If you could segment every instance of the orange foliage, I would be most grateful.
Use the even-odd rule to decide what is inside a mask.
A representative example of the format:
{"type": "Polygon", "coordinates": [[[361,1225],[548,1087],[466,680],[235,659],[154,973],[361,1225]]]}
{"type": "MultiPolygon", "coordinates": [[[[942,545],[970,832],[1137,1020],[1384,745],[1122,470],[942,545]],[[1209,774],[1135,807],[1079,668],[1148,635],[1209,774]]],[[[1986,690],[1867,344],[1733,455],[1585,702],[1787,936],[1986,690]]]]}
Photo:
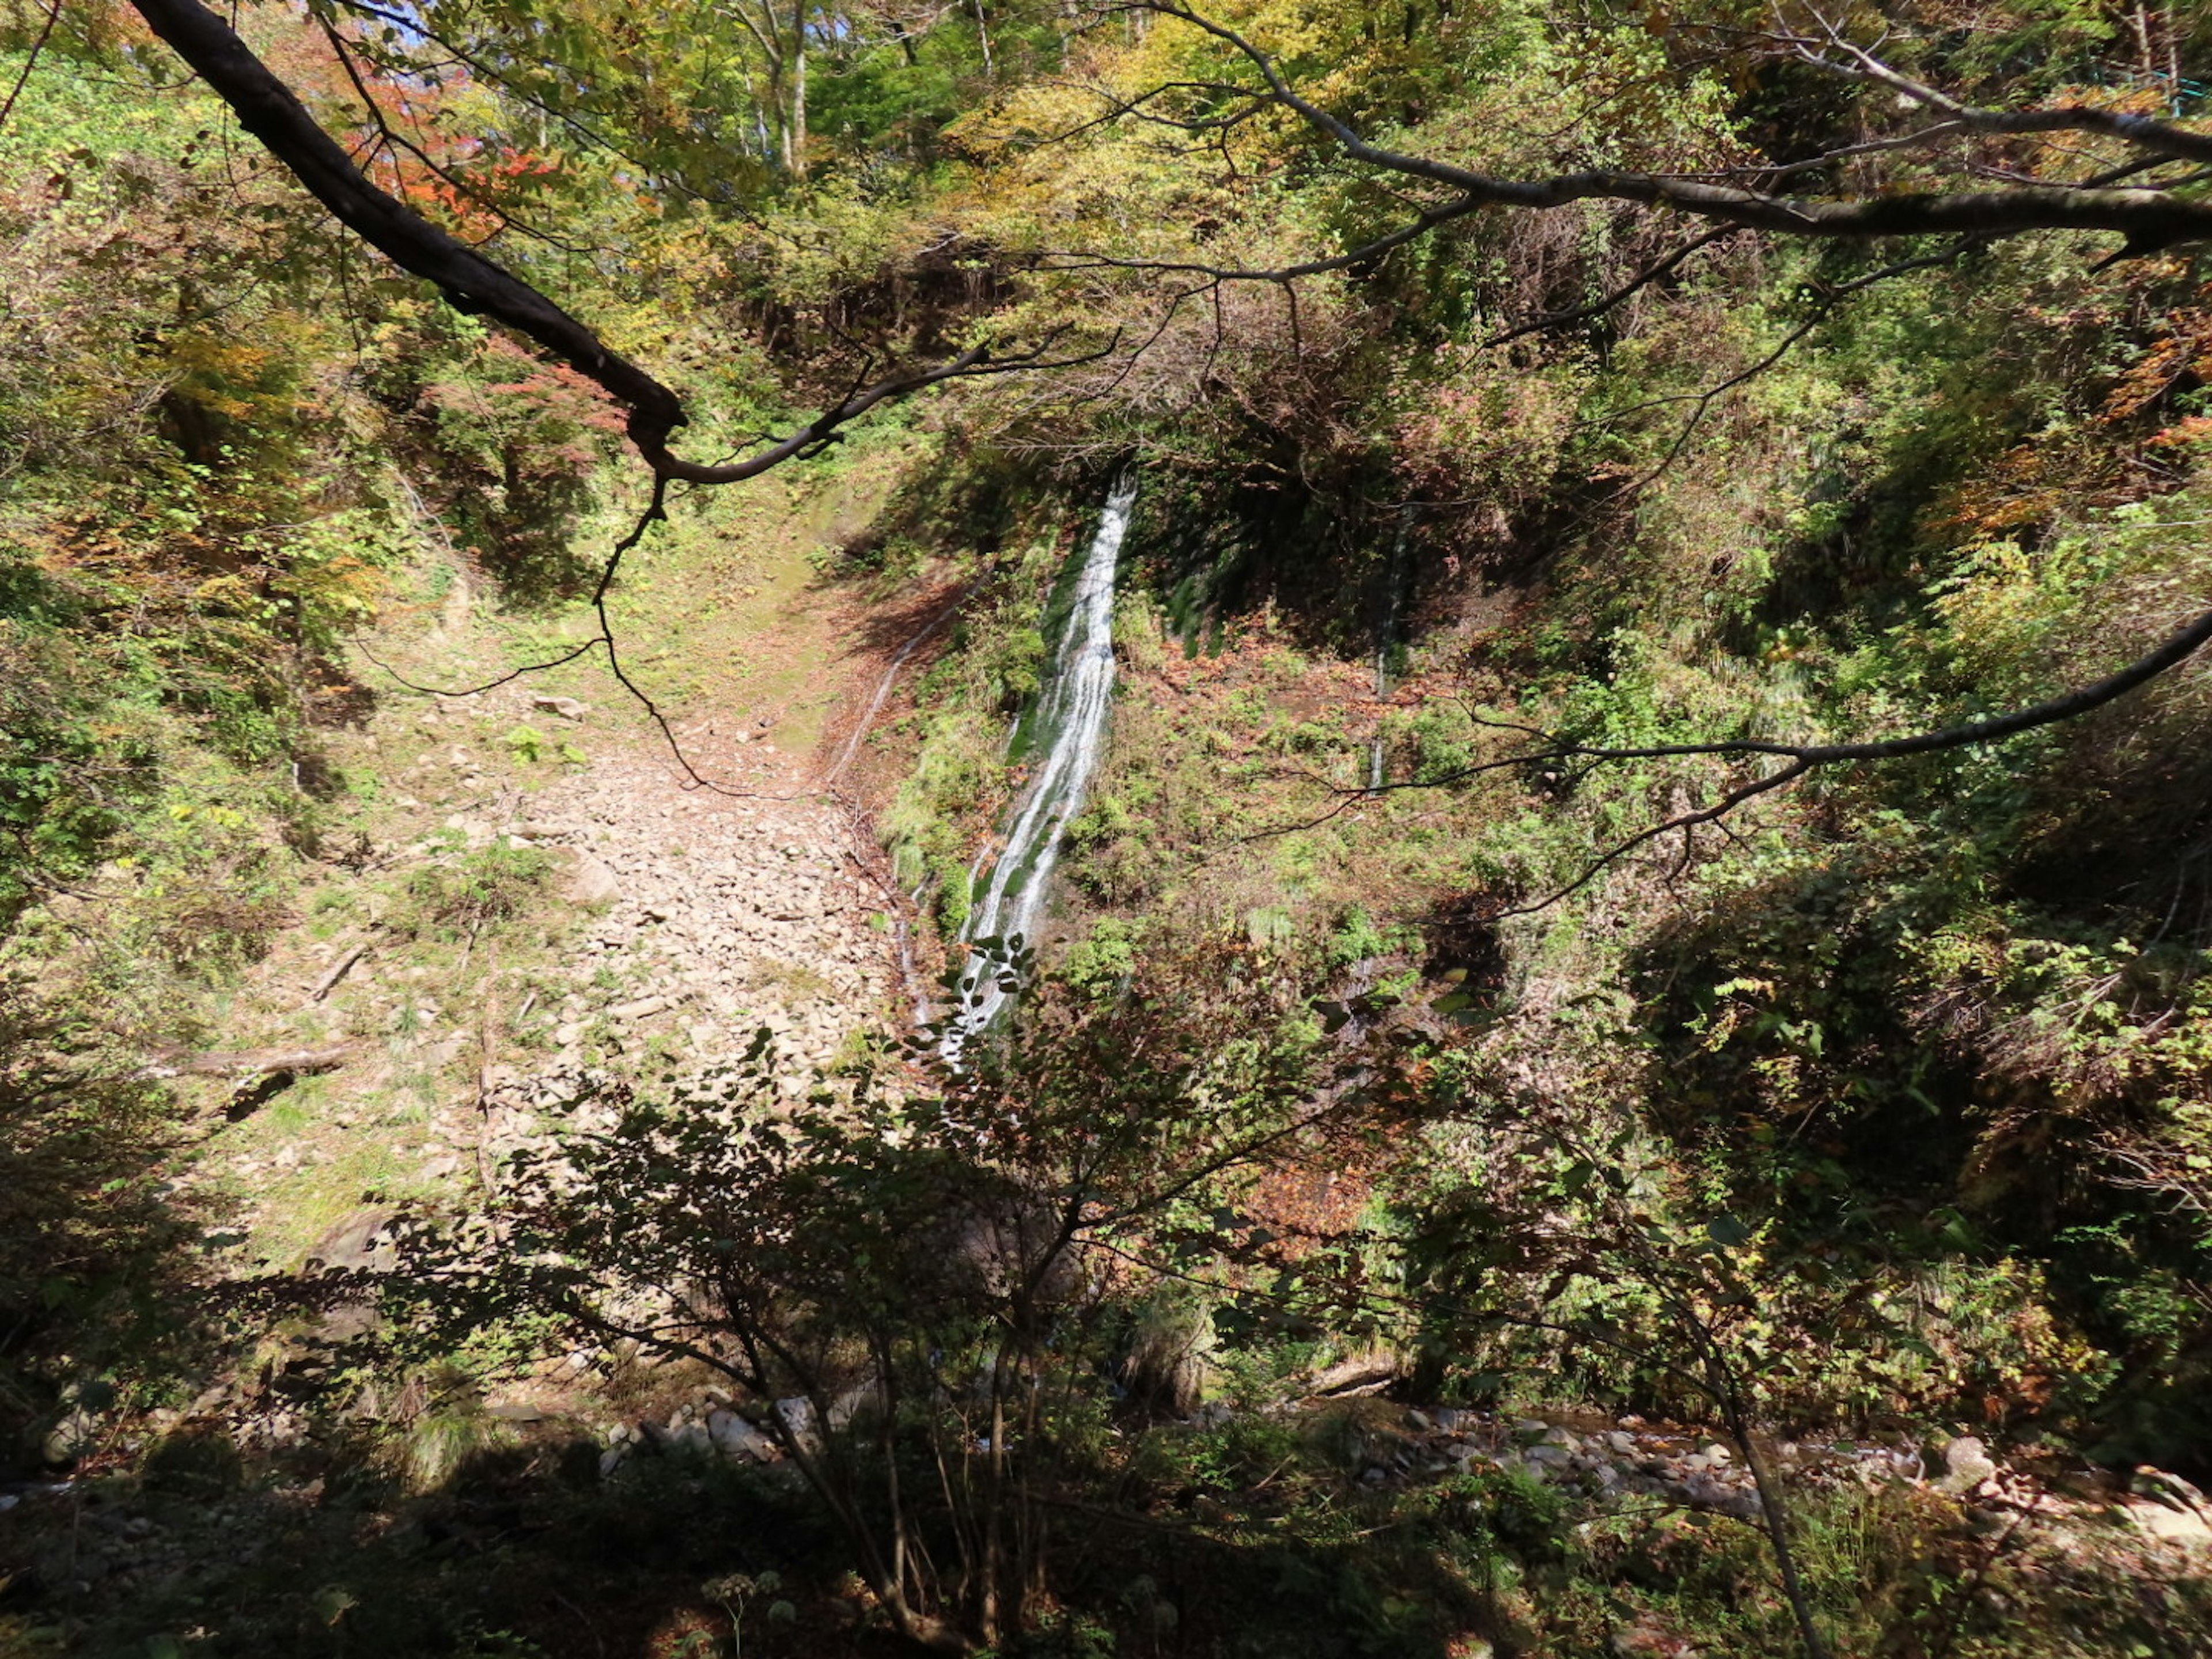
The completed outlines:
{"type": "Polygon", "coordinates": [[[2118,506],[2156,494],[2171,471],[2160,454],[2212,441],[2212,419],[2193,415],[2129,441],[2124,428],[2166,406],[2176,395],[2212,384],[2212,283],[2206,283],[2190,304],[2172,309],[2161,319],[2148,348],[2118,379],[2083,427],[2025,440],[1998,458],[1958,490],[1942,521],[1944,528],[1964,528],[1982,535],[1999,535],[2054,519],[2069,507],[2118,506]]]}

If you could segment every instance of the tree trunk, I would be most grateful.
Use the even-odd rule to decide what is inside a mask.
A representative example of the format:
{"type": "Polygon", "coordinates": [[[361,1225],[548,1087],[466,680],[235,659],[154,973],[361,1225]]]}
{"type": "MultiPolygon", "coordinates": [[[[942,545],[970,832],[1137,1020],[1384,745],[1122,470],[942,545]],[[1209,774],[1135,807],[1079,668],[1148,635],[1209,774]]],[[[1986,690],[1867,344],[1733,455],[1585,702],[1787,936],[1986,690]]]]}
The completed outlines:
{"type": "Polygon", "coordinates": [[[794,179],[803,179],[806,175],[807,161],[806,153],[807,126],[806,88],[807,67],[805,0],[793,0],[792,46],[793,85],[788,126],[790,145],[787,168],[794,179]]]}

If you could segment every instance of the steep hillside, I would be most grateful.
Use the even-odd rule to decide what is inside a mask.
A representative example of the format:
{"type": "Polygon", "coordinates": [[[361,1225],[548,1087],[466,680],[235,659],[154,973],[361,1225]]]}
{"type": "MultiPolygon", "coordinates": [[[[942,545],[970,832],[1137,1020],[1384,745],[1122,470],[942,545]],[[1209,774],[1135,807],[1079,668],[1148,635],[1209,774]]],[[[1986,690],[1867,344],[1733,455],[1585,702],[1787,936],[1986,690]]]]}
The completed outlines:
{"type": "Polygon", "coordinates": [[[31,10],[0,29],[0,1651],[149,1655],[1176,1654],[2184,1656],[2212,1644],[2212,346],[2205,27],[2188,7],[1530,8],[708,9],[681,19],[599,4],[246,9],[149,3],[31,10]]]}

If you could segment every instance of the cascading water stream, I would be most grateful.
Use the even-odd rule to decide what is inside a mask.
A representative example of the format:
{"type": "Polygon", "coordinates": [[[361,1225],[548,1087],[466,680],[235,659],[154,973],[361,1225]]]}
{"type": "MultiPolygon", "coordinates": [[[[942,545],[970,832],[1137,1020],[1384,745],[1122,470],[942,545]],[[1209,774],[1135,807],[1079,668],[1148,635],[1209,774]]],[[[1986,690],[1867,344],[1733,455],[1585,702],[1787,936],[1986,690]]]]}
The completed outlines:
{"type": "MultiPolygon", "coordinates": [[[[1374,695],[1378,704],[1389,696],[1391,687],[1390,673],[1406,582],[1406,556],[1413,518],[1413,507],[1410,502],[1401,508],[1385,574],[1374,657],[1374,695]]],[[[1378,714],[1377,730],[1371,742],[1368,788],[1379,791],[1385,781],[1385,741],[1382,715],[1378,714]]]]}
{"type": "MultiPolygon", "coordinates": [[[[1043,753],[1006,830],[1003,847],[971,906],[958,937],[961,943],[1018,936],[1032,945],[1043,917],[1066,826],[1080,810],[1103,753],[1115,679],[1112,625],[1119,555],[1136,493],[1136,479],[1130,474],[1115,484],[1075,581],[1070,611],[1032,720],[1043,753]]],[[[993,979],[986,980],[945,1040],[945,1053],[956,1060],[967,1039],[988,1027],[1012,995],[993,979]]],[[[981,877],[981,860],[970,883],[981,877]]]]}

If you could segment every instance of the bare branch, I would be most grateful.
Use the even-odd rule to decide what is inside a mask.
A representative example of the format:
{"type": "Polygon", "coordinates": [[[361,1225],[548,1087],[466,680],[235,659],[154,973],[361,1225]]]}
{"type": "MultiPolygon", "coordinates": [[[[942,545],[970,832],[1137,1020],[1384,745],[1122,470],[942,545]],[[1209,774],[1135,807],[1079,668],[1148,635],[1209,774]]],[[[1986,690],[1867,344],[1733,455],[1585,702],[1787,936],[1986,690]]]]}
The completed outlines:
{"type": "MultiPolygon", "coordinates": [[[[1735,787],[1711,805],[1673,816],[1615,844],[1584,867],[1574,878],[1534,902],[1493,910],[1492,919],[1539,913],[1578,891],[1628,854],[1668,835],[1717,823],[1739,806],[1828,766],[1907,757],[1984,745],[2079,717],[2127,696],[2190,659],[2212,641],[2212,609],[2179,628],[2151,652],[2102,679],[2008,713],[1897,738],[1829,744],[1796,744],[1747,739],[1622,747],[1596,746],[1556,740],[1547,747],[1485,761],[1439,775],[1377,786],[1334,788],[1340,800],[1329,811],[1307,821],[1263,830],[1244,839],[1258,841],[1320,826],[1364,800],[1389,793],[1443,787],[1496,772],[1532,765],[1581,761],[1594,767],[1616,762],[1700,757],[1768,757],[1787,763],[1776,770],[1735,787]]],[[[1485,722],[1519,732],[1532,729],[1505,722],[1485,722]]]]}
{"type": "MultiPolygon", "coordinates": [[[[2212,237],[2212,205],[2182,200],[2158,190],[2027,186],[1990,191],[1910,192],[1824,198],[1786,197],[1689,175],[1594,169],[1531,178],[1503,177],[1371,143],[1343,120],[1298,93],[1266,52],[1236,30],[1200,14],[1181,0],[1123,0],[1111,9],[1142,10],[1175,18],[1219,40],[1244,58],[1267,82],[1268,100],[1293,112],[1357,162],[1452,189],[1474,205],[1543,210],[1591,200],[1627,201],[1799,237],[1855,240],[1929,234],[2004,236],[2041,228],[2106,231],[2125,235],[2130,256],[2212,237]]],[[[1943,112],[1970,125],[1986,113],[1997,131],[2092,130],[2111,134],[2139,149],[2166,155],[2212,158],[2212,139],[2145,118],[2093,111],[1987,112],[1959,108],[1943,112]]]]}
{"type": "Polygon", "coordinates": [[[63,0],[52,0],[45,21],[29,49],[21,69],[4,100],[0,102],[0,130],[3,130],[15,106],[29,80],[58,21],[63,0]]]}
{"type": "Polygon", "coordinates": [[[1767,37],[1814,66],[1846,78],[1884,86],[1911,103],[1936,112],[1964,129],[2004,137],[2068,131],[2092,132],[2119,139],[2141,150],[2170,159],[2212,161],[2212,133],[2197,133],[2153,118],[2075,103],[2026,112],[1972,107],[1905,75],[1875,56],[1872,51],[1852,42],[1824,20],[1825,39],[1789,33],[1767,37]]]}
{"type": "Polygon", "coordinates": [[[149,27],[198,73],[262,143],[334,215],[401,267],[434,283],[457,309],[483,315],[525,337],[581,373],[629,409],[627,434],[658,477],[712,485],[743,481],[819,447],[844,426],[876,406],[946,380],[1066,365],[1045,360],[1041,350],[995,362],[988,347],[974,345],[949,361],[897,374],[857,390],[795,431],[738,462],[710,465],[686,460],[669,449],[670,438],[688,419],[678,395],[638,364],[609,349],[592,330],[537,289],[379,188],[220,16],[196,0],[132,0],[149,27]]]}
{"type": "Polygon", "coordinates": [[[1526,336],[1590,319],[1618,306],[1640,290],[1672,272],[1693,253],[1738,234],[1742,228],[1729,224],[1697,237],[1648,267],[1601,299],[1568,311],[1547,314],[1481,341],[1482,348],[1494,348],[1526,336]]]}

